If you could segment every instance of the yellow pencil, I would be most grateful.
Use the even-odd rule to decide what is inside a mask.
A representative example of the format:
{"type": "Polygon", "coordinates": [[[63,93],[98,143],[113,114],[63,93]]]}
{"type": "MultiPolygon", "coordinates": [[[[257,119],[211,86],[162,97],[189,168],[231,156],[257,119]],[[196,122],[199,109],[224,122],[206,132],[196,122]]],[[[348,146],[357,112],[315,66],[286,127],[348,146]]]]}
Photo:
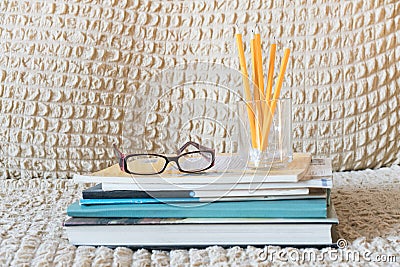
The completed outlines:
{"type": "MultiPolygon", "coordinates": [[[[274,92],[273,98],[272,98],[269,110],[268,116],[265,116],[265,120],[263,125],[262,134],[264,137],[268,136],[276,107],[277,99],[278,101],[283,81],[287,65],[290,54],[290,49],[286,48],[284,52],[284,55],[281,64],[280,72],[279,74],[277,83],[274,92]]],[[[267,146],[268,140],[268,138],[264,138],[261,147],[262,150],[265,150],[267,146]]]]}
{"type": "Polygon", "coordinates": [[[275,88],[274,93],[273,99],[278,99],[280,94],[280,92],[284,78],[285,73],[288,61],[290,54],[290,49],[288,48],[287,47],[284,51],[284,56],[282,60],[280,71],[278,78],[278,80],[275,88]]]}
{"type": "Polygon", "coordinates": [[[256,59],[257,65],[256,63],[257,70],[258,86],[261,98],[259,99],[265,99],[264,92],[264,76],[263,69],[262,52],[261,39],[260,34],[255,34],[255,53],[256,59]]]}
{"type": "Polygon", "coordinates": [[[265,98],[267,101],[271,99],[272,93],[273,80],[274,70],[275,58],[276,48],[276,44],[271,44],[270,50],[269,61],[267,84],[266,89],[265,98]]]}
{"type": "MultiPolygon", "coordinates": [[[[246,101],[251,101],[252,99],[249,82],[247,69],[242,39],[242,35],[240,34],[236,34],[236,40],[238,49],[240,65],[244,86],[244,90],[246,101]]],[[[255,148],[257,147],[256,136],[255,124],[254,117],[254,112],[248,104],[247,106],[247,110],[250,128],[252,147],[255,148]]]]}
{"type": "MultiPolygon", "coordinates": [[[[255,51],[255,55],[257,64],[256,65],[257,69],[258,87],[259,91],[260,99],[264,101],[260,102],[259,108],[261,108],[259,119],[260,132],[263,132],[262,131],[266,109],[266,103],[264,102],[265,98],[264,87],[264,72],[263,68],[262,51],[261,37],[259,33],[255,34],[255,46],[254,44],[255,51]]],[[[260,143],[262,143],[262,138],[265,138],[260,133],[260,143]]]]}
{"type": "Polygon", "coordinates": [[[257,61],[256,52],[255,39],[251,39],[251,51],[252,73],[252,78],[254,86],[253,92],[254,96],[254,107],[256,112],[255,121],[255,128],[256,134],[257,148],[260,148],[262,143],[261,128],[262,114],[262,109],[260,99],[260,91],[258,81],[258,66],[259,62],[257,61]]]}

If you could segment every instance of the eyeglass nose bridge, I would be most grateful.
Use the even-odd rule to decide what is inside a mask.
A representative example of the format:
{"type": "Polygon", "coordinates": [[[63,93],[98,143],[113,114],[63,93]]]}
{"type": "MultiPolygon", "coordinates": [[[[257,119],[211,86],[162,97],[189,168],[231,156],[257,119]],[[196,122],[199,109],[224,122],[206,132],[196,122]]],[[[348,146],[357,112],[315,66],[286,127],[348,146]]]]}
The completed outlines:
{"type": "Polygon", "coordinates": [[[166,156],[165,159],[166,157],[167,161],[165,165],[165,166],[164,170],[171,162],[175,162],[176,164],[176,165],[181,172],[182,170],[178,162],[178,160],[180,156],[166,156]]]}

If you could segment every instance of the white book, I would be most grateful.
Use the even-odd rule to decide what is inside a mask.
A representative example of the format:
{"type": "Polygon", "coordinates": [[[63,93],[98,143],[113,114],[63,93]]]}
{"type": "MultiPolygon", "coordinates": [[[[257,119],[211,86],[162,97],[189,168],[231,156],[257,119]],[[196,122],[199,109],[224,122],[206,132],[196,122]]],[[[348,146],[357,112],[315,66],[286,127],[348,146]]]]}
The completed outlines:
{"type": "Polygon", "coordinates": [[[309,192],[309,188],[293,188],[289,189],[270,189],[260,190],[260,189],[252,191],[248,190],[219,190],[201,191],[193,190],[193,197],[204,198],[209,198],[232,197],[244,197],[267,196],[273,196],[296,195],[302,195],[306,196],[309,192]]]}
{"type": "Polygon", "coordinates": [[[321,177],[319,178],[326,177],[331,177],[333,173],[332,172],[332,162],[330,158],[312,158],[309,169],[308,170],[304,178],[304,179],[308,179],[311,177],[321,177]]]}
{"type": "Polygon", "coordinates": [[[284,244],[295,245],[332,244],[331,231],[332,224],[284,224],[280,225],[268,224],[217,224],[205,225],[201,224],[193,225],[189,224],[183,225],[170,224],[165,226],[141,225],[130,226],[126,225],[79,226],[65,227],[70,242],[75,245],[141,246],[173,246],[196,245],[262,245],[266,244],[275,245],[280,245],[284,244]]]}
{"type": "Polygon", "coordinates": [[[164,219],[154,218],[70,218],[63,224],[71,244],[78,245],[136,246],[179,246],[242,245],[331,245],[335,241],[332,235],[332,227],[338,223],[338,219],[332,204],[328,209],[328,218],[199,218],[168,218],[164,219]]]}
{"type": "MultiPolygon", "coordinates": [[[[259,189],[249,190],[245,189],[241,190],[226,188],[227,189],[213,190],[191,190],[191,197],[198,198],[209,198],[232,197],[246,197],[269,196],[275,196],[296,195],[308,195],[310,189],[306,188],[302,188],[272,189],[259,189]]],[[[141,187],[138,191],[147,191],[151,194],[151,190],[146,189],[146,187],[141,187]]],[[[127,190],[120,188],[116,190],[127,190]]],[[[107,191],[113,191],[112,189],[107,191]]],[[[156,190],[159,191],[163,191],[163,190],[156,190]]],[[[164,190],[167,191],[171,190],[164,190]]]]}
{"type": "Polygon", "coordinates": [[[333,181],[332,176],[328,177],[318,178],[301,181],[294,183],[290,182],[284,183],[248,183],[226,184],[219,183],[213,184],[200,184],[182,183],[177,185],[170,183],[164,183],[152,184],[148,183],[144,184],[139,184],[134,180],[129,183],[102,183],[102,189],[105,191],[121,190],[158,191],[162,191],[166,190],[170,191],[189,190],[205,191],[216,190],[247,190],[252,191],[256,190],[277,189],[304,188],[325,188],[330,189],[333,185],[333,181]]]}

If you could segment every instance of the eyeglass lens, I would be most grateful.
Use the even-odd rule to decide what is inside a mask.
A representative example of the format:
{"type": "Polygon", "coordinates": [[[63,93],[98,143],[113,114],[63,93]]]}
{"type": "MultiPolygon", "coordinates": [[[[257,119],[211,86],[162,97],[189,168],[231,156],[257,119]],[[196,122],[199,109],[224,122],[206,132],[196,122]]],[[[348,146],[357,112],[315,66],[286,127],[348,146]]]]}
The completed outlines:
{"type": "MultiPolygon", "coordinates": [[[[160,173],[164,168],[167,162],[165,158],[155,155],[150,155],[144,154],[142,155],[137,155],[131,156],[126,158],[127,166],[127,170],[133,173],[142,174],[153,174],[160,173]]],[[[190,152],[180,155],[178,159],[178,164],[182,171],[189,172],[196,172],[201,171],[207,169],[212,165],[213,159],[211,152],[207,152],[193,151],[195,152],[190,152]]]]}
{"type": "Polygon", "coordinates": [[[164,168],[167,162],[165,158],[155,155],[133,155],[135,156],[131,156],[126,159],[127,165],[127,170],[134,173],[141,174],[155,174],[161,172],[164,168]]]}
{"type": "Polygon", "coordinates": [[[212,157],[212,153],[210,152],[206,152],[194,151],[196,152],[191,152],[183,154],[179,157],[178,162],[179,165],[183,171],[191,172],[195,172],[207,169],[211,166],[213,158],[212,157]]]}

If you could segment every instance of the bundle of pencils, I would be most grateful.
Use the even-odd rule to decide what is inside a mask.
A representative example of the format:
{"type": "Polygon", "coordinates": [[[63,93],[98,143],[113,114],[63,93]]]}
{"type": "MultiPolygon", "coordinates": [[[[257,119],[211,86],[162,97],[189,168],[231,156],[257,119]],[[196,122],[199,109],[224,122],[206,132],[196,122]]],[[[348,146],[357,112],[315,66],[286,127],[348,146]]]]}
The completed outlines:
{"type": "Polygon", "coordinates": [[[265,151],[268,145],[268,137],[276,107],[277,101],[279,97],[289,57],[290,53],[290,49],[286,47],[282,60],[280,70],[274,91],[272,90],[273,84],[274,68],[275,62],[276,44],[271,44],[270,49],[267,82],[266,86],[264,86],[264,75],[262,57],[262,47],[260,34],[255,34],[250,43],[252,75],[253,89],[253,93],[251,92],[249,79],[241,34],[236,34],[236,40],[239,54],[240,66],[243,78],[244,90],[251,135],[252,147],[261,151],[265,151]],[[250,104],[251,102],[255,105],[250,104]]]}

